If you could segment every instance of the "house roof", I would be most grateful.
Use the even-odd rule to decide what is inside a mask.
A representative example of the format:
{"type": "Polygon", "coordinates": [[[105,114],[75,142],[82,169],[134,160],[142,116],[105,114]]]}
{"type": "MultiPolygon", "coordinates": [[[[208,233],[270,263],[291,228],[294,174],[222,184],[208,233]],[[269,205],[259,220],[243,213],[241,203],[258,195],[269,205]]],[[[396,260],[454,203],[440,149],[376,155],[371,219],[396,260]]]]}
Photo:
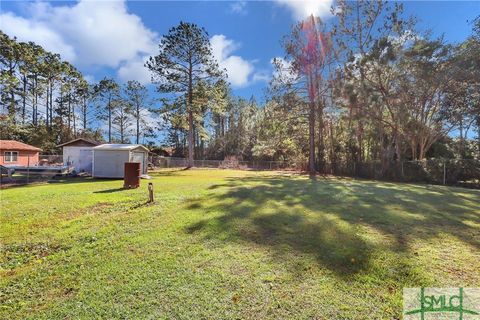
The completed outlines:
{"type": "Polygon", "coordinates": [[[17,141],[11,140],[0,140],[0,149],[3,150],[12,150],[31,151],[42,151],[42,149],[17,141]]]}
{"type": "Polygon", "coordinates": [[[78,142],[83,142],[89,145],[93,146],[97,146],[101,144],[100,142],[90,139],[82,138],[79,138],[72,140],[59,145],[56,147],[61,147],[66,146],[77,143],[78,142]]]}
{"type": "Polygon", "coordinates": [[[120,150],[129,151],[134,150],[139,148],[145,150],[143,151],[150,152],[147,148],[142,145],[138,144],[103,144],[93,148],[93,150],[117,151],[122,151],[120,150]]]}

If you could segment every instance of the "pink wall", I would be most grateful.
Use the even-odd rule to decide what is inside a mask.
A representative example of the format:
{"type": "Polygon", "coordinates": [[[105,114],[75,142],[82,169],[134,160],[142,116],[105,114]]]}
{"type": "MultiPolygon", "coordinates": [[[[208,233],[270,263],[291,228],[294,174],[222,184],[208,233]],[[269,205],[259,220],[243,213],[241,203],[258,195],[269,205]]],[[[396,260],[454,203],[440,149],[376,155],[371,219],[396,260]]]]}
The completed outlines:
{"type": "Polygon", "coordinates": [[[31,166],[38,164],[39,160],[39,152],[37,151],[27,151],[23,150],[7,149],[0,149],[0,165],[8,165],[27,166],[28,164],[31,166]],[[5,162],[5,152],[8,151],[14,151],[18,152],[17,162],[5,162]]]}

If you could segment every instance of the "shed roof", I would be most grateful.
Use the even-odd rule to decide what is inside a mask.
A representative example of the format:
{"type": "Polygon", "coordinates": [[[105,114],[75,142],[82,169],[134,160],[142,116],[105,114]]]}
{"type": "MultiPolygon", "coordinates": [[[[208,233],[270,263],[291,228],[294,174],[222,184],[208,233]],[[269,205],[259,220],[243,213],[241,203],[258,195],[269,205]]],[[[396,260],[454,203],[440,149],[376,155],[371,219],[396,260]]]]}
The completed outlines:
{"type": "Polygon", "coordinates": [[[147,148],[140,144],[103,144],[92,148],[95,150],[116,151],[129,151],[137,149],[142,149],[147,152],[149,151],[147,148]]]}
{"type": "Polygon", "coordinates": [[[11,140],[0,140],[0,149],[5,150],[12,150],[31,151],[42,151],[42,149],[17,141],[11,140]]]}
{"type": "Polygon", "coordinates": [[[82,138],[79,138],[72,140],[59,145],[58,146],[58,147],[62,147],[66,146],[80,142],[84,142],[85,144],[93,146],[97,146],[101,144],[100,142],[90,139],[82,138]]]}

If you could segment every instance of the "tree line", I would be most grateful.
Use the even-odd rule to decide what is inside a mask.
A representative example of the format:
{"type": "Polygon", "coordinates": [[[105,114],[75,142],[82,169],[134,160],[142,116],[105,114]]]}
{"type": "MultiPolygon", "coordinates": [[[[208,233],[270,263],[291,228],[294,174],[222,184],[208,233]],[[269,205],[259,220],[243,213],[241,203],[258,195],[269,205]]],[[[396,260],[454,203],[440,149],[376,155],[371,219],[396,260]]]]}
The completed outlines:
{"type": "Polygon", "coordinates": [[[142,138],[154,135],[152,124],[148,121],[149,109],[153,107],[154,102],[150,97],[148,89],[137,81],[130,81],[121,85],[111,78],[106,77],[97,83],[89,83],[78,69],[68,62],[62,60],[59,54],[49,52],[33,42],[20,42],[0,31],[0,89],[1,87],[0,104],[3,111],[0,118],[0,132],[2,139],[20,140],[40,147],[46,152],[56,152],[56,145],[77,137],[84,137],[109,142],[133,142],[140,143],[142,138]],[[101,125],[105,125],[106,129],[102,130],[101,125]]]}
{"type": "Polygon", "coordinates": [[[414,17],[405,17],[402,4],[377,1],[338,1],[332,14],[337,17],[327,24],[312,16],[296,24],[282,41],[286,56],[274,60],[275,72],[269,86],[266,102],[259,106],[253,98],[248,101],[233,96],[227,84],[228,80],[212,59],[206,31],[194,24],[182,23],[165,35],[159,47],[159,55],[150,58],[146,65],[151,70],[159,91],[174,95],[165,105],[163,116],[168,124],[166,145],[173,147],[175,156],[190,156],[190,166],[194,158],[222,159],[231,155],[241,159],[287,160],[303,163],[310,172],[324,172],[327,165],[334,166],[380,160],[385,171],[405,160],[422,160],[428,157],[463,158],[480,158],[480,17],[472,22],[473,29],[470,37],[460,44],[447,44],[442,37],[434,37],[427,31],[418,30],[414,17]],[[477,132],[477,140],[472,139],[473,131],[477,132]]]}
{"type": "Polygon", "coordinates": [[[5,111],[2,120],[2,133],[29,142],[36,137],[41,137],[53,145],[76,136],[104,137],[106,141],[141,142],[142,137],[159,135],[162,146],[174,156],[187,157],[191,167],[194,159],[223,159],[229,157],[245,160],[283,160],[303,164],[311,173],[324,171],[329,167],[372,161],[379,161],[385,171],[404,160],[422,160],[426,158],[480,158],[480,17],[472,22],[472,34],[462,43],[446,43],[442,37],[433,37],[429,31],[419,30],[414,17],[406,17],[401,4],[377,1],[343,1],[338,1],[331,14],[336,17],[326,22],[312,16],[292,26],[291,31],[281,40],[285,55],[274,60],[274,71],[264,102],[236,97],[229,86],[227,74],[214,59],[207,31],[196,24],[183,22],[172,28],[161,38],[158,54],[151,57],[144,65],[152,73],[152,81],[159,94],[155,101],[147,88],[133,80],[121,86],[112,79],[106,78],[95,84],[87,83],[80,72],[57,55],[49,53],[33,43],[21,43],[2,34],[1,66],[1,103],[5,111]],[[149,112],[155,113],[159,120],[155,129],[145,118],[149,112]]]}

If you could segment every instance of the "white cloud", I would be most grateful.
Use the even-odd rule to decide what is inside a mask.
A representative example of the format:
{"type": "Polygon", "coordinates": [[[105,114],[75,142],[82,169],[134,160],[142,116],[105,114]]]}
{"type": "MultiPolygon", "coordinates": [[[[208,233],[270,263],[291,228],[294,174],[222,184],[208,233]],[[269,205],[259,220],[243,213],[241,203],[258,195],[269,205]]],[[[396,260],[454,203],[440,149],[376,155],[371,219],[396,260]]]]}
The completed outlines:
{"type": "Polygon", "coordinates": [[[242,14],[242,15],[247,13],[246,7],[247,3],[246,1],[237,1],[230,4],[230,11],[233,13],[242,14]]]}
{"type": "Polygon", "coordinates": [[[162,124],[163,119],[156,114],[151,112],[151,111],[144,109],[139,113],[141,113],[141,117],[144,122],[144,126],[152,128],[158,127],[161,122],[162,124]]]}
{"type": "Polygon", "coordinates": [[[144,65],[149,56],[143,56],[145,57],[140,57],[128,61],[119,68],[117,74],[119,79],[124,82],[131,80],[135,80],[143,84],[147,84],[151,82],[151,73],[144,65]]]}
{"type": "Polygon", "coordinates": [[[20,41],[32,41],[43,46],[46,50],[57,53],[60,53],[64,59],[71,61],[75,60],[76,54],[73,46],[67,43],[59,33],[54,30],[47,24],[41,21],[32,20],[31,21],[8,12],[0,14],[0,29],[5,33],[12,37],[15,36],[20,41]]]}
{"type": "Polygon", "coordinates": [[[333,0],[309,0],[305,1],[299,0],[276,0],[279,4],[284,6],[292,10],[293,17],[298,20],[302,20],[311,15],[318,17],[324,17],[330,15],[330,10],[333,0]]]}
{"type": "Polygon", "coordinates": [[[229,80],[233,86],[241,87],[247,85],[249,77],[254,69],[253,65],[248,61],[244,60],[241,56],[230,56],[220,62],[221,66],[227,70],[229,80]]]}
{"type": "Polygon", "coordinates": [[[227,70],[228,78],[229,82],[235,87],[243,87],[249,84],[250,78],[254,71],[254,66],[252,62],[244,59],[242,57],[231,54],[240,47],[240,44],[231,39],[227,39],[224,35],[214,35],[210,40],[213,54],[218,62],[220,67],[227,70]]]}
{"type": "Polygon", "coordinates": [[[270,74],[267,72],[257,72],[253,75],[252,80],[255,82],[259,81],[263,81],[268,82],[271,78],[271,74],[270,74]]]}
{"type": "Polygon", "coordinates": [[[137,15],[129,13],[124,1],[94,1],[82,0],[72,5],[58,5],[54,6],[44,2],[37,2],[28,4],[28,17],[21,17],[9,12],[0,14],[0,28],[10,36],[15,36],[21,41],[33,41],[50,51],[60,53],[62,57],[80,67],[95,66],[105,66],[116,68],[121,65],[122,76],[126,76],[127,70],[133,70],[138,78],[138,66],[143,57],[155,52],[158,37],[156,33],[148,29],[137,15]]]}

